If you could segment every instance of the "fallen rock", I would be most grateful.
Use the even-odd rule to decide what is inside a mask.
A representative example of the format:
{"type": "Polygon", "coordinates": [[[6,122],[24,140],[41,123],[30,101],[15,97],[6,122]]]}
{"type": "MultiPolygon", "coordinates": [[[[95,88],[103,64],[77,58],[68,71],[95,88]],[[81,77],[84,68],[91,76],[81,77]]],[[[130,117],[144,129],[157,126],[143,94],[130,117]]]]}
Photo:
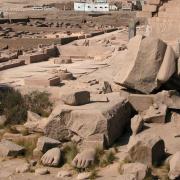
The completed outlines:
{"type": "Polygon", "coordinates": [[[180,109],[180,96],[179,92],[175,91],[176,90],[172,90],[170,91],[164,91],[157,93],[154,97],[155,103],[156,101],[159,105],[159,103],[164,104],[170,109],[180,109]]]}
{"type": "Polygon", "coordinates": [[[40,151],[44,153],[48,151],[48,150],[58,146],[61,144],[60,141],[47,137],[43,136],[38,139],[36,148],[40,151]]]}
{"type": "Polygon", "coordinates": [[[163,61],[167,46],[162,40],[150,37],[143,38],[142,36],[137,36],[130,41],[130,44],[127,55],[128,60],[129,58],[132,60],[129,60],[131,64],[129,66],[127,70],[127,74],[123,76],[121,74],[117,74],[115,78],[115,82],[125,87],[139,91],[143,93],[148,94],[155,90],[159,88],[160,86],[157,81],[157,75],[163,61]]]}
{"type": "Polygon", "coordinates": [[[7,157],[7,156],[11,156],[16,157],[14,156],[22,155],[25,151],[24,147],[22,147],[10,141],[6,140],[2,140],[0,143],[0,156],[7,157]]]}
{"type": "Polygon", "coordinates": [[[170,166],[169,177],[171,180],[174,180],[180,178],[180,151],[176,153],[172,156],[172,157],[169,162],[170,166]]]}
{"type": "Polygon", "coordinates": [[[6,124],[7,120],[6,116],[2,115],[1,117],[0,115],[0,126],[2,127],[6,124]]]}
{"type": "Polygon", "coordinates": [[[148,134],[139,133],[141,134],[139,134],[135,136],[131,136],[128,146],[128,152],[133,163],[134,162],[139,162],[145,164],[149,165],[147,166],[151,166],[153,165],[161,162],[165,155],[165,146],[164,142],[160,137],[153,135],[149,136],[148,134]]]}
{"type": "Polygon", "coordinates": [[[139,115],[135,115],[131,120],[131,128],[133,135],[135,135],[142,131],[144,123],[144,122],[141,116],[139,115]]]}
{"type": "Polygon", "coordinates": [[[147,165],[140,163],[130,163],[126,164],[123,164],[121,168],[122,173],[125,174],[130,174],[135,175],[136,179],[137,180],[141,180],[145,179],[148,169],[147,165]]]}
{"type": "Polygon", "coordinates": [[[87,172],[82,172],[84,173],[79,173],[77,177],[77,180],[82,180],[89,179],[91,175],[91,173],[87,172]]]}
{"type": "Polygon", "coordinates": [[[171,46],[167,46],[167,47],[163,61],[162,65],[161,66],[157,75],[157,79],[160,83],[164,83],[168,81],[172,75],[176,72],[176,56],[174,51],[172,47],[171,46]]]}
{"type": "Polygon", "coordinates": [[[86,91],[75,91],[77,92],[73,92],[67,93],[62,95],[61,99],[64,103],[68,105],[75,106],[87,104],[90,102],[90,92],[86,91]]]}
{"type": "Polygon", "coordinates": [[[72,175],[73,174],[69,171],[64,171],[66,170],[62,171],[64,170],[60,171],[59,171],[57,175],[58,179],[59,178],[71,177],[72,175]]]}
{"type": "Polygon", "coordinates": [[[16,169],[16,173],[24,173],[29,171],[30,169],[30,164],[26,163],[24,164],[23,164],[17,167],[16,169]]]}
{"type": "Polygon", "coordinates": [[[35,174],[38,175],[45,175],[50,173],[48,169],[46,168],[39,168],[35,170],[35,174]]]}
{"type": "Polygon", "coordinates": [[[154,95],[150,95],[136,94],[130,94],[128,98],[128,100],[132,106],[137,112],[141,112],[148,109],[152,104],[153,106],[153,101],[154,103],[153,99],[154,95]]]}
{"type": "Polygon", "coordinates": [[[153,106],[150,106],[148,110],[146,110],[141,113],[140,113],[144,121],[148,123],[165,123],[166,121],[167,110],[167,106],[163,104],[153,104],[153,106]]]}

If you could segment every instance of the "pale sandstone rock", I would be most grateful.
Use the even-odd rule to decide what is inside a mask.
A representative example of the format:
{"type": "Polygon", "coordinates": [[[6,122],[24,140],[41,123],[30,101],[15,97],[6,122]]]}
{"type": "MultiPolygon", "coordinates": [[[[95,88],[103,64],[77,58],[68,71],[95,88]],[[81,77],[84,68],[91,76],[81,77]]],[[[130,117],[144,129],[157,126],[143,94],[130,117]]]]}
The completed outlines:
{"type": "Polygon", "coordinates": [[[176,91],[170,90],[172,91],[162,91],[159,93],[157,93],[154,97],[154,101],[158,103],[159,104],[164,104],[170,109],[180,109],[180,96],[178,92],[176,91]]]}
{"type": "Polygon", "coordinates": [[[43,118],[37,114],[33,112],[29,111],[28,110],[28,114],[26,123],[24,125],[29,131],[34,132],[43,132],[44,127],[46,124],[47,119],[45,118],[43,118]]]}
{"type": "Polygon", "coordinates": [[[173,180],[180,178],[180,150],[179,152],[175,153],[170,160],[170,163],[169,161],[170,167],[169,178],[173,180]]]}
{"type": "Polygon", "coordinates": [[[140,163],[130,163],[122,165],[121,169],[123,174],[131,174],[135,175],[137,180],[144,180],[144,179],[146,176],[148,169],[147,165],[140,163]]]}
{"type": "Polygon", "coordinates": [[[69,171],[61,170],[63,171],[59,171],[57,175],[58,178],[62,178],[71,177],[72,175],[73,174],[69,171]]]}
{"type": "Polygon", "coordinates": [[[160,85],[157,83],[156,78],[164,58],[165,53],[167,45],[162,41],[162,40],[150,37],[147,37],[143,39],[142,38],[135,37],[135,40],[133,37],[133,41],[129,43],[131,44],[137,43],[137,47],[135,49],[129,48],[128,51],[127,58],[131,58],[131,63],[128,70],[126,75],[122,76],[121,77],[119,73],[115,78],[115,82],[119,83],[119,84],[128,88],[132,89],[148,94],[155,90],[156,89],[158,89],[160,85]],[[124,79],[121,78],[124,77],[124,79]]]}
{"type": "Polygon", "coordinates": [[[17,167],[16,169],[16,173],[24,173],[29,171],[30,169],[30,164],[26,163],[24,164],[23,164],[17,167]]]}
{"type": "Polygon", "coordinates": [[[47,137],[43,136],[39,138],[38,139],[36,148],[44,153],[45,151],[46,153],[49,149],[59,146],[61,144],[60,141],[47,137]]]}
{"type": "Polygon", "coordinates": [[[141,132],[143,128],[144,122],[141,116],[139,115],[135,115],[131,120],[131,129],[133,133],[133,135],[135,135],[141,132]]]}
{"type": "Polygon", "coordinates": [[[176,61],[176,56],[174,51],[171,46],[167,46],[167,47],[163,61],[163,63],[162,63],[158,73],[157,75],[157,79],[160,83],[164,83],[168,81],[172,75],[176,72],[176,64],[175,59],[176,61]]]}
{"type": "Polygon", "coordinates": [[[25,151],[24,147],[22,147],[10,141],[6,140],[2,140],[0,143],[0,156],[7,157],[7,156],[11,156],[16,157],[14,156],[22,155],[25,151]]]}
{"type": "Polygon", "coordinates": [[[150,95],[136,94],[130,94],[128,98],[128,100],[133,107],[136,111],[141,112],[148,109],[151,105],[153,105],[154,100],[153,99],[154,95],[150,95]]]}
{"type": "Polygon", "coordinates": [[[39,168],[35,170],[35,174],[38,175],[45,175],[50,173],[48,169],[46,168],[39,168]]]}
{"type": "Polygon", "coordinates": [[[156,12],[157,10],[157,5],[154,5],[146,4],[142,7],[142,11],[147,12],[156,12]]]}
{"type": "Polygon", "coordinates": [[[153,104],[155,105],[148,107],[150,108],[146,110],[141,113],[140,113],[144,121],[150,123],[164,123],[166,122],[167,106],[164,104],[153,104]]]}
{"type": "Polygon", "coordinates": [[[162,0],[148,0],[148,4],[153,5],[159,5],[161,1],[162,0]]]}
{"type": "Polygon", "coordinates": [[[6,124],[7,120],[6,116],[2,115],[1,117],[0,115],[0,126],[4,126],[6,124]]]}
{"type": "Polygon", "coordinates": [[[158,163],[164,158],[165,152],[165,146],[164,142],[160,137],[153,135],[149,136],[148,134],[139,133],[141,134],[139,134],[135,136],[131,136],[128,146],[128,152],[132,161],[135,162],[139,162],[145,164],[149,165],[147,166],[151,166],[154,164],[158,163]]]}
{"type": "Polygon", "coordinates": [[[91,173],[87,172],[82,172],[84,173],[79,173],[76,179],[78,180],[82,180],[89,179],[91,175],[91,173]]]}
{"type": "Polygon", "coordinates": [[[77,92],[72,92],[63,94],[61,97],[61,99],[65,104],[75,106],[87,104],[90,102],[90,92],[86,91],[75,91],[77,92]]]}

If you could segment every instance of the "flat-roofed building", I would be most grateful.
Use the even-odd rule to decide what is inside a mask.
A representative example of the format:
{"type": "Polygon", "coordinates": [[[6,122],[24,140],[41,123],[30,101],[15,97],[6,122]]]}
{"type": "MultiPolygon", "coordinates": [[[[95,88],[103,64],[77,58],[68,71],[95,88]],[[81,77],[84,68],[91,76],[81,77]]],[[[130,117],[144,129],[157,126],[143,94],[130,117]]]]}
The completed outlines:
{"type": "Polygon", "coordinates": [[[107,0],[96,0],[92,1],[88,0],[90,1],[86,0],[88,1],[78,1],[74,2],[74,10],[77,11],[92,12],[108,12],[110,8],[109,7],[109,2],[108,4],[107,0]]]}

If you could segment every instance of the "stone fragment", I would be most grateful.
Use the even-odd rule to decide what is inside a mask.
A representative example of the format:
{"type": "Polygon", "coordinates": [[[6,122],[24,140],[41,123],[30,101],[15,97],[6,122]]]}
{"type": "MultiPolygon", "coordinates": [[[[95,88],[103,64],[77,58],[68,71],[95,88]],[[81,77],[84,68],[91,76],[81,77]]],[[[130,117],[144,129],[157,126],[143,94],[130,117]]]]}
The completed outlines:
{"type": "Polygon", "coordinates": [[[57,175],[58,178],[62,178],[71,177],[72,175],[73,174],[69,171],[61,170],[63,171],[59,171],[57,175]]]}
{"type": "Polygon", "coordinates": [[[38,139],[36,148],[44,153],[48,151],[48,150],[58,146],[61,144],[60,141],[47,137],[43,136],[38,139]]]}
{"type": "Polygon", "coordinates": [[[173,155],[169,162],[170,167],[169,176],[170,179],[173,180],[180,178],[180,151],[179,151],[173,155]]]}
{"type": "Polygon", "coordinates": [[[160,86],[157,81],[156,78],[160,68],[163,61],[167,45],[162,41],[162,40],[150,37],[143,38],[138,36],[139,37],[131,38],[134,39],[130,41],[130,44],[127,55],[128,62],[130,62],[130,64],[127,70],[125,75],[122,76],[122,74],[118,73],[115,78],[115,82],[119,84],[128,88],[132,89],[148,94],[155,90],[159,88],[160,86]],[[133,47],[136,46],[136,48],[133,47]]]}
{"type": "Polygon", "coordinates": [[[131,174],[135,175],[136,179],[137,180],[141,180],[145,179],[148,169],[147,165],[140,163],[136,162],[138,163],[133,163],[123,164],[121,168],[122,173],[125,174],[131,174]]]}
{"type": "Polygon", "coordinates": [[[179,92],[172,90],[170,91],[162,91],[158,93],[154,96],[154,101],[158,103],[156,104],[164,104],[170,109],[180,109],[180,96],[179,92]]]}
{"type": "Polygon", "coordinates": [[[141,115],[144,121],[148,123],[165,123],[166,121],[167,110],[167,106],[164,104],[153,104],[153,106],[150,106],[149,109],[142,112],[141,115]]]}
{"type": "Polygon", "coordinates": [[[133,135],[135,135],[142,131],[144,123],[144,122],[141,116],[139,115],[135,115],[131,120],[131,129],[133,133],[133,135]]]}
{"type": "Polygon", "coordinates": [[[77,180],[82,180],[89,179],[91,175],[91,173],[87,172],[82,172],[84,173],[79,173],[77,177],[77,180]]]}
{"type": "Polygon", "coordinates": [[[153,5],[159,5],[161,1],[162,0],[148,0],[148,4],[153,5]]]}
{"type": "Polygon", "coordinates": [[[2,140],[0,143],[0,156],[7,157],[7,156],[11,156],[16,157],[14,156],[22,155],[25,151],[24,147],[22,147],[10,141],[6,140],[2,140]]]}
{"type": "Polygon", "coordinates": [[[37,162],[37,160],[30,160],[29,162],[30,166],[36,166],[37,162]]]}
{"type": "Polygon", "coordinates": [[[30,164],[26,163],[24,164],[23,164],[17,167],[16,169],[16,173],[24,173],[29,171],[30,169],[30,164]]]}
{"type": "Polygon", "coordinates": [[[141,134],[139,134],[135,136],[131,136],[128,146],[128,152],[132,162],[139,162],[145,164],[146,164],[149,166],[151,166],[155,164],[157,165],[163,159],[165,155],[165,146],[164,142],[160,137],[153,135],[149,136],[148,134],[139,133],[141,134]]]}
{"type": "Polygon", "coordinates": [[[35,170],[35,174],[38,175],[45,175],[50,173],[48,169],[46,168],[39,168],[35,170]]]}
{"type": "Polygon", "coordinates": [[[168,81],[172,75],[176,72],[176,56],[174,51],[171,46],[167,46],[167,47],[164,58],[158,73],[157,75],[157,79],[160,83],[164,83],[168,81]]]}
{"type": "Polygon", "coordinates": [[[6,116],[5,115],[1,115],[0,118],[0,126],[2,127],[6,124],[7,120],[6,116]]]}
{"type": "Polygon", "coordinates": [[[157,10],[157,6],[155,5],[145,4],[142,9],[142,11],[147,12],[156,12],[157,10]]]}
{"type": "Polygon", "coordinates": [[[61,99],[65,104],[73,106],[77,106],[87,104],[90,102],[90,92],[86,91],[74,91],[76,92],[72,92],[64,94],[61,97],[61,99]]]}
{"type": "Polygon", "coordinates": [[[137,94],[130,94],[128,98],[128,100],[134,109],[138,112],[140,112],[146,110],[152,105],[153,105],[153,95],[149,95],[137,94]]]}

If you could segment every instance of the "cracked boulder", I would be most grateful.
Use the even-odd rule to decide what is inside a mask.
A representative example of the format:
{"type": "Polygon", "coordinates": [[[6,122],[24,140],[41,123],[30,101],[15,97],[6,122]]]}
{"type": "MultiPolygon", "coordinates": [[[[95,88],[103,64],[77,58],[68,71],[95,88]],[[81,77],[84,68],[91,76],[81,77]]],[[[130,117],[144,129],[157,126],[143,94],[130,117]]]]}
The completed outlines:
{"type": "MultiPolygon", "coordinates": [[[[104,142],[104,145],[110,145],[121,136],[123,132],[125,127],[130,124],[131,114],[131,106],[124,98],[120,97],[118,93],[107,93],[108,102],[94,102],[80,106],[71,106],[63,104],[58,105],[55,109],[50,116],[47,124],[44,130],[46,135],[47,136],[61,141],[63,137],[64,138],[68,138],[70,131],[76,134],[83,139],[87,139],[93,136],[93,137],[98,138],[101,143],[104,142]],[[102,137],[100,141],[99,137],[102,137]]],[[[92,142],[92,137],[91,140],[92,142]]]]}

